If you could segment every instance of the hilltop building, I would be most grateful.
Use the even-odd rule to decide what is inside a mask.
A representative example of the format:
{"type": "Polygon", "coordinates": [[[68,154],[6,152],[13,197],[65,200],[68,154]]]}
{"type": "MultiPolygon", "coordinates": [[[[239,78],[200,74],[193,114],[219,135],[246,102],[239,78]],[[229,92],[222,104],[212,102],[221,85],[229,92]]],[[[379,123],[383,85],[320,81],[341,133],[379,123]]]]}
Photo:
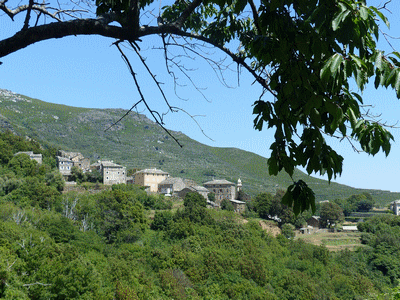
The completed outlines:
{"type": "Polygon", "coordinates": [[[59,156],[56,157],[57,167],[59,171],[63,176],[67,176],[71,175],[71,170],[74,165],[73,161],[72,161],[68,158],[67,158],[59,156]]]}
{"type": "Polygon", "coordinates": [[[215,180],[209,181],[203,184],[205,188],[206,188],[211,192],[215,194],[215,200],[216,204],[220,205],[221,201],[224,199],[231,200],[235,200],[236,196],[236,189],[235,184],[224,179],[220,180],[215,180]]]}
{"type": "Polygon", "coordinates": [[[31,158],[29,159],[33,160],[37,161],[38,164],[42,164],[42,154],[34,154],[33,151],[29,151],[25,152],[18,152],[13,155],[15,156],[19,154],[26,154],[31,158]]]}
{"type": "Polygon", "coordinates": [[[240,213],[244,213],[246,205],[246,202],[238,200],[231,200],[229,201],[233,204],[234,210],[235,212],[240,213]]]}
{"type": "Polygon", "coordinates": [[[395,215],[400,215],[400,200],[396,200],[390,203],[390,210],[392,210],[393,211],[395,215]]]}
{"type": "Polygon", "coordinates": [[[57,151],[57,156],[62,158],[67,159],[72,162],[73,166],[74,166],[80,169],[84,172],[86,172],[90,170],[90,161],[89,159],[84,157],[80,152],[69,152],[62,150],[57,151]]]}
{"type": "Polygon", "coordinates": [[[139,171],[134,174],[134,183],[142,186],[149,187],[149,191],[152,192],[157,192],[159,183],[160,183],[169,177],[168,173],[158,169],[155,168],[151,169],[146,169],[139,171]]]}
{"type": "Polygon", "coordinates": [[[101,174],[103,178],[103,184],[106,185],[120,184],[122,183],[126,184],[127,177],[126,176],[126,167],[117,164],[112,161],[101,161],[99,160],[98,162],[91,165],[90,168],[93,169],[97,169],[101,174]]]}
{"type": "Polygon", "coordinates": [[[242,191],[242,182],[239,177],[236,187],[235,184],[224,179],[220,180],[214,180],[204,183],[204,187],[208,189],[208,191],[215,194],[215,204],[220,207],[222,200],[227,199],[232,203],[234,207],[234,211],[239,213],[243,213],[245,209],[246,202],[238,200],[238,196],[240,191],[242,191]]]}
{"type": "Polygon", "coordinates": [[[208,199],[208,194],[210,193],[208,189],[204,187],[196,185],[192,186],[186,187],[177,193],[180,198],[184,198],[188,192],[195,192],[200,194],[201,195],[206,199],[208,199]]]}
{"type": "Polygon", "coordinates": [[[158,184],[158,192],[162,194],[169,194],[171,195],[180,191],[186,187],[186,185],[183,179],[182,178],[168,177],[162,181],[158,184]]]}

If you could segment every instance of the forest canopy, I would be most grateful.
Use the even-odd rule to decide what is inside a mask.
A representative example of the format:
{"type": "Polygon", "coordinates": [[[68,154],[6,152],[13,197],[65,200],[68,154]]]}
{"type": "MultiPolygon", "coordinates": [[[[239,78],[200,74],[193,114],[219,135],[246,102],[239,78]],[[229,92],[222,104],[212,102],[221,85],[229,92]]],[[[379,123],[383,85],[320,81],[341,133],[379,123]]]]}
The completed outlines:
{"type": "MultiPolygon", "coordinates": [[[[183,50],[186,56],[200,56],[218,72],[225,70],[224,62],[214,60],[206,50],[211,45],[222,52],[242,69],[246,70],[264,90],[254,102],[254,126],[256,130],[270,129],[275,131],[270,147],[271,153],[268,164],[269,174],[274,175],[283,170],[292,176],[295,168],[301,166],[309,173],[327,174],[329,181],[342,173],[343,158],[326,141],[327,136],[350,142],[357,149],[375,156],[380,150],[388,156],[393,138],[383,122],[375,118],[373,113],[365,110],[361,93],[369,82],[373,82],[375,87],[392,88],[396,96],[400,97],[400,54],[395,51],[387,53],[377,48],[377,42],[384,27],[390,26],[384,14],[391,1],[386,1],[382,7],[368,6],[367,1],[345,0],[274,0],[255,2],[248,0],[177,1],[161,7],[161,3],[153,1],[127,0],[97,0],[94,7],[92,2],[47,3],[39,4],[31,0],[13,6],[5,0],[0,2],[0,8],[4,13],[2,18],[21,23],[21,30],[0,41],[0,58],[40,41],[74,35],[99,35],[115,39],[115,44],[128,66],[141,98],[133,107],[143,102],[156,122],[164,128],[163,115],[149,107],[143,94],[130,60],[120,45],[124,44],[134,50],[141,64],[147,67],[146,61],[141,55],[140,43],[145,36],[158,35],[163,42],[166,71],[176,80],[176,74],[170,70],[173,64],[186,76],[185,65],[180,64],[179,57],[173,49],[178,48],[183,50]],[[154,13],[154,7],[160,5],[158,14],[154,13]],[[359,92],[354,92],[352,88],[353,81],[359,92]]],[[[294,180],[283,199],[284,204],[291,206],[296,214],[309,208],[315,209],[314,194],[305,182],[294,180]]],[[[152,70],[147,68],[154,81],[155,86],[171,111],[180,109],[171,105],[152,70]]]]}

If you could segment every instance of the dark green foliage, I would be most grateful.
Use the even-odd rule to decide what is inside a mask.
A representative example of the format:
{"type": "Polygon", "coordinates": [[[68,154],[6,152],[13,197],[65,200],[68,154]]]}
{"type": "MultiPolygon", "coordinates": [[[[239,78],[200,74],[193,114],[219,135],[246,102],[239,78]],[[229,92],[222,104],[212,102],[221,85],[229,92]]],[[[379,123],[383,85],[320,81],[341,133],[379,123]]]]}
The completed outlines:
{"type": "Polygon", "coordinates": [[[19,154],[15,156],[9,161],[9,167],[16,175],[21,176],[32,176],[36,175],[37,167],[36,169],[37,162],[35,161],[30,159],[30,157],[26,154],[19,154]]]}
{"type": "Polygon", "coordinates": [[[273,217],[276,215],[280,214],[280,209],[275,206],[276,203],[273,204],[273,198],[271,194],[267,193],[264,193],[257,195],[255,199],[254,200],[254,205],[255,209],[261,218],[268,219],[269,219],[270,216],[273,217]]]}
{"type": "Polygon", "coordinates": [[[117,242],[118,238],[118,232],[123,232],[126,230],[134,230],[138,228],[134,223],[138,223],[139,227],[144,230],[146,222],[144,215],[143,206],[140,202],[136,200],[128,193],[118,189],[111,191],[102,193],[98,195],[97,201],[100,211],[100,216],[101,222],[98,224],[99,228],[109,243],[117,242]]]}
{"type": "Polygon", "coordinates": [[[307,219],[312,216],[312,211],[306,211],[296,216],[294,213],[292,208],[287,206],[288,205],[283,204],[282,199],[286,193],[282,190],[278,190],[274,196],[268,193],[264,193],[257,195],[253,201],[255,210],[261,218],[268,219],[277,220],[278,218],[280,224],[292,223],[294,225],[298,228],[302,227],[306,222],[307,219]]]}
{"type": "Polygon", "coordinates": [[[295,234],[294,229],[295,231],[295,227],[291,224],[287,223],[285,224],[283,224],[281,228],[282,232],[282,235],[289,239],[292,238],[294,238],[295,234]]]}
{"type": "Polygon", "coordinates": [[[349,198],[345,199],[339,199],[335,200],[335,203],[339,204],[342,208],[345,216],[349,216],[354,212],[367,212],[371,210],[374,206],[375,202],[371,194],[364,192],[365,193],[350,196],[349,198]]]}
{"type": "Polygon", "coordinates": [[[221,202],[221,209],[230,211],[234,211],[234,207],[232,203],[228,200],[227,199],[223,199],[221,202]]]}
{"type": "Polygon", "coordinates": [[[167,296],[173,299],[177,299],[181,300],[188,299],[188,289],[192,289],[193,286],[190,280],[182,270],[178,269],[168,269],[160,273],[161,281],[161,285],[166,292],[167,296]]]}
{"type": "Polygon", "coordinates": [[[332,228],[330,227],[336,226],[340,223],[344,221],[344,216],[342,208],[337,204],[332,202],[325,202],[321,204],[320,215],[320,220],[321,226],[325,228],[327,227],[332,228]]]}
{"type": "Polygon", "coordinates": [[[161,230],[166,231],[170,228],[173,221],[173,214],[169,211],[156,211],[153,222],[151,224],[151,229],[154,230],[161,230]]]}
{"type": "Polygon", "coordinates": [[[46,178],[45,178],[47,186],[51,186],[55,188],[60,192],[63,190],[65,183],[65,182],[61,174],[58,170],[55,170],[51,172],[46,174],[46,178]]]}
{"type": "Polygon", "coordinates": [[[90,172],[85,173],[86,181],[94,183],[99,183],[103,182],[103,178],[102,175],[99,170],[95,169],[90,172]]]}
{"type": "Polygon", "coordinates": [[[203,207],[205,208],[207,204],[206,199],[201,195],[198,193],[190,192],[186,194],[184,200],[184,204],[185,208],[190,209],[192,209],[196,207],[203,207]]]}
{"type": "Polygon", "coordinates": [[[74,165],[71,169],[71,174],[69,179],[78,183],[82,183],[83,182],[85,178],[85,173],[84,175],[83,170],[75,166],[74,165]]]}
{"type": "Polygon", "coordinates": [[[75,239],[77,239],[77,235],[80,233],[77,227],[73,226],[73,222],[69,219],[65,217],[62,217],[58,215],[47,215],[46,217],[41,219],[38,223],[38,229],[46,232],[53,238],[56,243],[62,242],[67,243],[75,239]]]}
{"type": "Polygon", "coordinates": [[[60,201],[61,197],[60,193],[55,187],[46,185],[46,183],[42,182],[36,177],[26,177],[21,185],[18,189],[14,189],[12,192],[7,195],[7,199],[11,200],[16,204],[24,206],[24,205],[28,205],[40,207],[46,209],[52,208],[60,201]]]}
{"type": "MultiPolygon", "coordinates": [[[[359,226],[363,241],[368,247],[352,252],[329,253],[325,246],[318,247],[281,236],[274,238],[259,227],[259,220],[250,220],[246,225],[238,214],[225,210],[206,209],[206,201],[200,194],[188,194],[184,201],[184,208],[174,212],[169,210],[157,211],[149,229],[144,203],[149,207],[166,200],[161,197],[149,196],[139,187],[132,185],[114,185],[111,190],[95,194],[85,193],[81,194],[71,193],[61,195],[56,189],[57,179],[52,171],[35,177],[11,174],[0,176],[0,251],[0,297],[7,299],[237,299],[367,299],[394,283],[400,278],[399,250],[400,222],[396,216],[374,217],[359,226]]],[[[259,210],[277,214],[284,220],[297,221],[291,208],[284,207],[280,201],[284,193],[279,190],[276,195],[262,194],[254,201],[259,210]]],[[[292,237],[293,226],[286,224],[282,226],[283,235],[292,237]]]]}
{"type": "Polygon", "coordinates": [[[215,202],[215,193],[211,192],[207,194],[208,200],[212,202],[215,202]]]}

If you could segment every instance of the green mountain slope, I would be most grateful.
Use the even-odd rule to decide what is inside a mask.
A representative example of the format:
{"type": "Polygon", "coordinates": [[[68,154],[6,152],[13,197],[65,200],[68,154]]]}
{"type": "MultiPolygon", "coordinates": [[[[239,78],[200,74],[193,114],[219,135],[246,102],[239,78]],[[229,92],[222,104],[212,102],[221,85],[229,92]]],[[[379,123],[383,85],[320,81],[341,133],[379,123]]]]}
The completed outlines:
{"type": "MultiPolygon", "coordinates": [[[[0,128],[13,130],[19,134],[27,135],[45,145],[51,145],[63,150],[79,151],[94,162],[99,159],[110,159],[129,168],[145,168],[156,167],[168,172],[173,176],[194,179],[198,184],[214,178],[223,178],[235,182],[241,177],[245,191],[253,195],[259,192],[266,191],[273,193],[278,189],[285,189],[291,182],[290,178],[284,173],[274,176],[269,176],[267,169],[267,159],[255,154],[234,148],[217,148],[204,145],[191,139],[180,132],[170,132],[185,146],[181,149],[161,128],[143,115],[132,113],[128,115],[120,122],[110,128],[126,111],[119,109],[94,109],[80,108],[48,103],[0,89],[0,128]]],[[[315,190],[317,200],[341,198],[366,191],[334,183],[330,184],[325,181],[308,176],[300,171],[296,170],[295,178],[304,180],[315,190]]],[[[376,190],[367,190],[382,204],[400,198],[400,194],[376,190]]]]}

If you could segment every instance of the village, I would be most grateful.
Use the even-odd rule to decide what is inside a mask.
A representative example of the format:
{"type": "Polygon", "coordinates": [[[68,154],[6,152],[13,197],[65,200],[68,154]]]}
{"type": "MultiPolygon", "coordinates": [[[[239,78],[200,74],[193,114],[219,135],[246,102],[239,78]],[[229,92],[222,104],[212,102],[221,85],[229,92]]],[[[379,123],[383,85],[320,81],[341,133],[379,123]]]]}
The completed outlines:
{"type": "MultiPolygon", "coordinates": [[[[62,174],[67,186],[76,185],[76,182],[70,180],[73,168],[79,168],[83,173],[97,171],[101,174],[104,185],[123,184],[136,184],[145,188],[146,192],[163,194],[168,197],[173,196],[184,198],[187,193],[192,192],[198,193],[206,199],[209,206],[217,208],[221,206],[221,202],[225,199],[230,201],[234,207],[234,211],[238,213],[244,213],[246,202],[238,200],[239,193],[242,189],[242,183],[239,177],[237,184],[224,179],[213,180],[206,182],[201,186],[192,180],[175,177],[171,177],[169,173],[159,169],[153,168],[138,170],[131,175],[133,176],[127,176],[127,171],[126,167],[115,163],[111,160],[99,160],[91,165],[89,158],[85,158],[80,152],[71,152],[60,150],[57,152],[56,161],[58,170],[62,174]],[[212,200],[208,199],[211,192],[213,195],[212,200]]],[[[31,152],[18,152],[29,155],[30,158],[40,163],[42,162],[42,155],[31,152]]]]}
{"type": "MultiPolygon", "coordinates": [[[[126,167],[115,163],[111,160],[100,160],[91,164],[89,158],[85,158],[80,152],[71,152],[58,149],[56,157],[57,168],[64,178],[66,186],[74,186],[78,183],[71,181],[73,167],[85,173],[90,173],[97,170],[101,175],[103,185],[109,186],[116,184],[135,184],[144,188],[147,193],[161,194],[167,197],[175,196],[183,199],[187,193],[192,192],[198,193],[206,199],[209,206],[215,208],[220,208],[223,200],[228,200],[233,206],[235,212],[242,213],[246,210],[246,202],[242,201],[239,195],[242,191],[242,182],[239,177],[236,184],[224,179],[215,179],[203,183],[203,185],[198,185],[195,181],[178,177],[172,177],[168,172],[155,168],[138,169],[128,176],[126,167]]],[[[320,226],[318,216],[314,216],[307,221],[307,227],[300,228],[300,234],[311,234],[319,230],[320,226]]],[[[400,200],[395,200],[390,203],[389,209],[396,215],[400,215],[400,200]]],[[[42,162],[42,154],[36,154],[30,151],[28,152],[19,152],[14,155],[22,153],[27,154],[31,160],[36,160],[40,165],[42,162]]],[[[356,226],[343,226],[343,231],[357,231],[356,226]]],[[[242,193],[242,198],[249,195],[242,193]]],[[[330,202],[326,200],[319,203],[330,202]]]]}

